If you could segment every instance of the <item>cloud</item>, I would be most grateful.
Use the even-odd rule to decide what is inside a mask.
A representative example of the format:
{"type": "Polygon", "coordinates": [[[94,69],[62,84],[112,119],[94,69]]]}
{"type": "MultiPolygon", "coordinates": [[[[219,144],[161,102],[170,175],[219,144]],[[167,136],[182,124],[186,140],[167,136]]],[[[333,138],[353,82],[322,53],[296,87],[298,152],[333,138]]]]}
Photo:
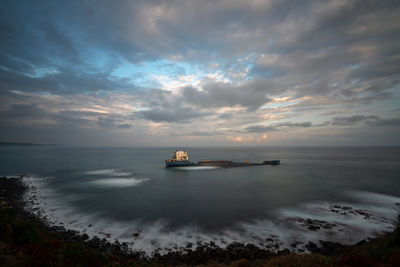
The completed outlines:
{"type": "Polygon", "coordinates": [[[249,126],[244,129],[244,132],[253,133],[262,133],[267,132],[274,131],[278,130],[278,127],[272,126],[249,126]]]}
{"type": "Polygon", "coordinates": [[[201,130],[199,131],[195,131],[187,133],[183,134],[185,135],[194,136],[209,136],[224,135],[224,132],[219,131],[207,130],[201,130]]]}
{"type": "Polygon", "coordinates": [[[142,111],[139,113],[143,118],[156,122],[171,122],[184,123],[190,121],[190,119],[197,118],[205,116],[207,116],[207,113],[198,112],[192,109],[188,108],[174,107],[175,108],[167,109],[154,109],[142,111]]]}
{"type": "Polygon", "coordinates": [[[41,108],[35,104],[12,104],[7,108],[8,109],[0,110],[0,118],[17,119],[26,118],[41,117],[45,115],[46,114],[45,110],[41,108]]]}
{"type": "Polygon", "coordinates": [[[281,130],[285,128],[308,128],[313,126],[311,122],[304,122],[298,123],[287,122],[283,123],[280,123],[271,125],[263,126],[262,125],[252,126],[246,127],[243,131],[247,133],[263,133],[273,131],[281,130]]]}
{"type": "Polygon", "coordinates": [[[392,119],[378,119],[370,121],[368,121],[366,122],[370,125],[377,126],[400,126],[400,118],[394,118],[392,119]]]}
{"type": "Polygon", "coordinates": [[[380,118],[379,116],[371,115],[366,116],[364,115],[353,115],[355,116],[343,117],[334,117],[331,123],[332,125],[341,126],[352,126],[356,125],[363,124],[367,126],[386,127],[387,126],[400,126],[400,118],[380,118]]]}
{"type": "MultiPolygon", "coordinates": [[[[223,136],[238,138],[235,133],[258,133],[271,132],[271,141],[275,132],[302,129],[308,133],[331,126],[344,131],[361,126],[367,131],[379,131],[379,127],[387,126],[381,135],[395,136],[398,119],[387,115],[399,106],[400,63],[398,49],[400,45],[400,13],[397,1],[301,1],[203,1],[187,0],[157,1],[119,1],[115,3],[100,0],[79,3],[44,1],[34,4],[30,1],[6,1],[0,8],[0,118],[12,137],[12,128],[36,126],[38,139],[41,126],[56,127],[58,131],[74,129],[76,136],[87,134],[88,129],[117,135],[129,128],[137,131],[157,128],[156,133],[165,137],[175,137],[177,133],[170,124],[179,123],[179,137],[211,135],[214,141],[223,136]],[[328,125],[319,122],[330,120],[332,114],[347,114],[335,116],[328,125]],[[164,83],[155,81],[155,77],[165,77],[164,83]]],[[[364,135],[360,129],[360,139],[364,135]]]]}
{"type": "Polygon", "coordinates": [[[132,125],[130,124],[120,124],[116,126],[119,128],[126,129],[132,128],[132,125]]]}
{"type": "Polygon", "coordinates": [[[265,134],[261,135],[253,135],[229,136],[228,135],[226,139],[232,142],[237,143],[245,143],[254,142],[258,143],[261,142],[265,142],[268,138],[269,137],[265,134]]]}
{"type": "Polygon", "coordinates": [[[268,92],[268,88],[259,88],[255,86],[237,86],[227,83],[216,82],[214,83],[206,84],[201,90],[191,87],[185,87],[183,90],[182,100],[187,103],[202,107],[229,107],[240,106],[248,108],[250,110],[255,110],[271,100],[267,96],[268,92]]]}
{"type": "Polygon", "coordinates": [[[360,115],[353,115],[355,116],[345,117],[334,117],[332,121],[332,125],[345,126],[354,125],[359,123],[362,122],[380,119],[376,116],[371,116],[373,115],[368,116],[360,115]]]}

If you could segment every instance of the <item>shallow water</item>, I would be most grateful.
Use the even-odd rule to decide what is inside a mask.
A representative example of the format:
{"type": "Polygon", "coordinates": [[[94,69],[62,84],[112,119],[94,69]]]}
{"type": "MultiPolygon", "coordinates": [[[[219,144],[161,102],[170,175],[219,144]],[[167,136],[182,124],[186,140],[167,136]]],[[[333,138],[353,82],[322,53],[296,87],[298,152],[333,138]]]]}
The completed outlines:
{"type": "Polygon", "coordinates": [[[132,248],[144,250],[150,253],[159,247],[179,249],[189,243],[213,241],[222,246],[235,241],[253,243],[263,247],[271,246],[277,249],[285,247],[301,251],[305,246],[289,246],[294,242],[326,240],[354,243],[363,238],[391,229],[400,200],[400,148],[394,148],[223,148],[186,148],[192,161],[208,160],[225,160],[258,162],[275,159],[281,160],[281,166],[261,166],[234,168],[192,168],[164,169],[164,160],[171,156],[175,148],[87,148],[65,147],[0,147],[0,175],[12,175],[26,173],[31,176],[25,181],[36,189],[30,194],[37,194],[33,207],[39,207],[53,222],[94,235],[103,235],[110,239],[130,242],[132,248]],[[336,225],[328,228],[321,227],[314,232],[302,223],[301,218],[323,221],[336,225]],[[352,208],[352,210],[336,208],[335,206],[352,208]],[[353,210],[368,212],[367,216],[353,210]]]}

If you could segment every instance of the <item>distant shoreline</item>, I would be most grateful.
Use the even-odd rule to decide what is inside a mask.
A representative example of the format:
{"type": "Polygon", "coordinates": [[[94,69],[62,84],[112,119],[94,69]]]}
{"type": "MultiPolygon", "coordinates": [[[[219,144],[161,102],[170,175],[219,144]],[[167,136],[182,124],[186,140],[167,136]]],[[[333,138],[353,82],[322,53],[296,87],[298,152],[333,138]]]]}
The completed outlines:
{"type": "Polygon", "coordinates": [[[60,146],[62,145],[54,144],[41,144],[33,143],[17,142],[0,142],[0,146],[60,146]]]}

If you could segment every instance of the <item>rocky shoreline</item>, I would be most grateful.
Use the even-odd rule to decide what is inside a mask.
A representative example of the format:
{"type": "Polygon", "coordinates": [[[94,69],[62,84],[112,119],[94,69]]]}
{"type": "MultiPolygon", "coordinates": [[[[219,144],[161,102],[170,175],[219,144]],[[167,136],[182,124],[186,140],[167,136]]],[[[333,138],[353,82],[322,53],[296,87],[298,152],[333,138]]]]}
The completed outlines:
{"type": "Polygon", "coordinates": [[[17,177],[4,177],[0,178],[0,200],[7,203],[15,209],[20,218],[28,220],[33,220],[49,231],[55,232],[66,242],[81,242],[85,247],[97,249],[107,252],[116,253],[122,255],[131,255],[134,253],[128,249],[128,245],[125,243],[120,243],[117,241],[113,243],[107,241],[106,239],[97,237],[89,238],[88,234],[82,234],[77,231],[67,229],[63,226],[52,226],[46,219],[31,212],[26,207],[27,204],[24,196],[28,189],[27,185],[22,182],[22,180],[26,175],[21,175],[17,177]]]}
{"type": "MultiPolygon", "coordinates": [[[[82,234],[76,231],[66,229],[64,226],[51,226],[49,222],[39,216],[35,215],[24,208],[26,205],[23,196],[29,188],[22,182],[24,175],[17,177],[4,177],[0,179],[0,186],[1,190],[0,197],[2,201],[6,201],[13,206],[21,217],[27,219],[34,220],[50,231],[55,232],[66,242],[79,242],[85,247],[116,254],[123,256],[128,256],[142,259],[143,260],[150,260],[155,259],[172,263],[179,263],[198,264],[207,262],[211,260],[222,261],[231,261],[243,258],[250,259],[266,259],[280,255],[290,254],[290,250],[286,248],[273,253],[270,249],[263,249],[251,244],[233,243],[224,248],[217,246],[214,242],[206,243],[198,242],[193,250],[193,244],[189,244],[183,250],[175,251],[171,251],[165,254],[161,254],[157,252],[151,257],[146,256],[143,251],[134,251],[130,250],[127,243],[116,241],[112,243],[103,238],[96,236],[91,238],[86,234],[82,234]]],[[[326,241],[320,241],[322,247],[310,242],[306,245],[307,249],[312,252],[334,255],[341,246],[340,244],[326,241]]],[[[316,227],[314,221],[307,221],[302,223],[307,224],[309,228],[316,227]]],[[[270,243],[270,248],[274,247],[273,240],[265,240],[270,243]]]]}
{"type": "MultiPolygon", "coordinates": [[[[55,234],[66,244],[70,243],[79,244],[86,249],[96,250],[102,253],[108,253],[123,258],[138,260],[142,262],[156,262],[171,265],[189,264],[190,265],[205,264],[211,262],[231,262],[243,259],[252,261],[257,260],[265,260],[292,253],[288,248],[273,252],[274,244],[274,240],[265,240],[271,244],[264,249],[251,244],[234,243],[230,244],[225,248],[221,248],[213,242],[207,243],[198,242],[194,247],[194,244],[189,244],[183,249],[162,254],[156,252],[151,256],[147,256],[144,251],[134,251],[130,250],[128,244],[116,241],[112,243],[105,238],[101,238],[97,236],[91,238],[86,234],[82,234],[76,231],[69,230],[62,226],[52,226],[49,222],[26,209],[26,199],[23,197],[29,188],[23,181],[24,174],[18,177],[6,177],[0,178],[0,198],[2,206],[7,205],[11,206],[20,219],[28,221],[33,221],[51,233],[55,234]]],[[[318,245],[312,242],[308,242],[304,247],[310,252],[331,256],[335,256],[339,255],[350,246],[345,246],[338,243],[320,240],[318,245]]],[[[316,231],[322,228],[328,229],[336,226],[324,221],[299,219],[297,222],[311,231],[316,231]]],[[[350,207],[344,207],[334,206],[334,212],[349,212],[356,213],[366,216],[370,215],[363,210],[355,210],[350,207]]],[[[360,246],[368,241],[363,240],[354,246],[360,246]]],[[[298,244],[294,243],[290,246],[294,251],[298,244]]]]}

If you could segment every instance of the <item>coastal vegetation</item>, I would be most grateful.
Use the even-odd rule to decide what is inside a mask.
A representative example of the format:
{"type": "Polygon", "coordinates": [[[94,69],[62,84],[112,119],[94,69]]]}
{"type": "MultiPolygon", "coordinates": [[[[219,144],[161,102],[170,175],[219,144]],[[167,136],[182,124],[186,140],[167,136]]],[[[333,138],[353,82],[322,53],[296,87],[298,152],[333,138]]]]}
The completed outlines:
{"type": "Polygon", "coordinates": [[[155,255],[151,257],[146,257],[141,253],[131,253],[125,244],[104,242],[98,238],[90,239],[86,236],[60,227],[51,227],[41,220],[24,210],[24,204],[22,196],[26,188],[19,178],[0,178],[0,266],[7,266],[221,266],[352,266],[400,266],[400,215],[398,215],[394,231],[370,240],[364,240],[352,246],[344,246],[334,243],[328,243],[322,248],[315,247],[311,243],[308,247],[312,254],[293,254],[288,250],[272,253],[248,244],[232,244],[225,249],[219,248],[212,244],[205,244],[198,246],[193,250],[188,248],[186,253],[172,252],[165,255],[155,255]]]}

